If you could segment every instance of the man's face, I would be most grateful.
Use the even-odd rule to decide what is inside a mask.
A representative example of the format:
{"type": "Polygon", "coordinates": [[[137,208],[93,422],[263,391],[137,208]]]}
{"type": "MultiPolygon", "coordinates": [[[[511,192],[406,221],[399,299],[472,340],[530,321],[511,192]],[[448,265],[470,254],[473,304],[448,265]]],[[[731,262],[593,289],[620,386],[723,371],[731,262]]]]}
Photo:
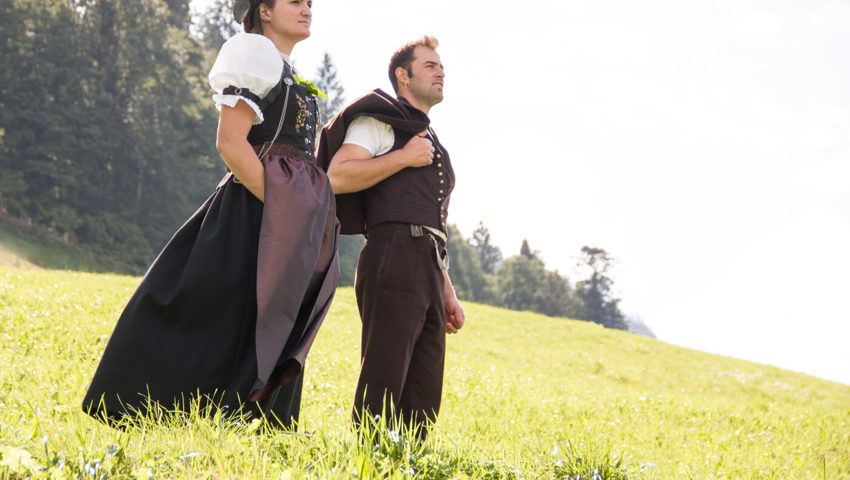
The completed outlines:
{"type": "Polygon", "coordinates": [[[419,102],[425,104],[430,107],[441,102],[443,98],[444,70],[439,56],[436,51],[428,47],[418,46],[414,52],[414,59],[411,65],[407,88],[409,95],[413,97],[419,102]]]}

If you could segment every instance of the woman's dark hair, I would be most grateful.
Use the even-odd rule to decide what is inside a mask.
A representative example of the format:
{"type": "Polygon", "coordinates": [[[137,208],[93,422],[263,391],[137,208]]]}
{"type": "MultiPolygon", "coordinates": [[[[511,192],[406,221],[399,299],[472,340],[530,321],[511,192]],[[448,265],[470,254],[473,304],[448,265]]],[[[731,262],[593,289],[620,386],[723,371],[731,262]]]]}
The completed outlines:
{"type": "Polygon", "coordinates": [[[253,3],[243,22],[243,30],[247,33],[251,33],[262,34],[262,21],[260,17],[260,4],[264,4],[269,8],[273,8],[275,4],[276,0],[263,0],[253,3]]]}
{"type": "Polygon", "coordinates": [[[398,67],[404,68],[411,75],[411,65],[414,59],[415,49],[420,46],[432,49],[436,49],[439,43],[435,37],[426,35],[419,39],[408,43],[401,47],[392,55],[388,71],[390,81],[395,92],[398,93],[398,83],[395,72],[398,67]]]}

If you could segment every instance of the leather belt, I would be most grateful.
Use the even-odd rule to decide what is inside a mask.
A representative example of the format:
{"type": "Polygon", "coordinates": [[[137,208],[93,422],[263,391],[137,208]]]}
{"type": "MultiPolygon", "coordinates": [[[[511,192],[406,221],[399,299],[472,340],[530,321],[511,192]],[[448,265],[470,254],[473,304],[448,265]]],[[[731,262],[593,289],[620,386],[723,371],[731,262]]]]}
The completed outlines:
{"type": "Polygon", "coordinates": [[[265,149],[265,153],[262,155],[274,155],[299,159],[307,163],[316,164],[316,157],[308,152],[286,144],[276,142],[274,143],[264,142],[266,143],[252,145],[252,147],[258,155],[265,149]]]}
{"type": "Polygon", "coordinates": [[[419,237],[426,236],[431,239],[435,249],[435,258],[439,267],[443,270],[448,270],[450,266],[450,262],[446,246],[447,242],[447,236],[444,232],[429,226],[410,224],[411,237],[419,237]]]}

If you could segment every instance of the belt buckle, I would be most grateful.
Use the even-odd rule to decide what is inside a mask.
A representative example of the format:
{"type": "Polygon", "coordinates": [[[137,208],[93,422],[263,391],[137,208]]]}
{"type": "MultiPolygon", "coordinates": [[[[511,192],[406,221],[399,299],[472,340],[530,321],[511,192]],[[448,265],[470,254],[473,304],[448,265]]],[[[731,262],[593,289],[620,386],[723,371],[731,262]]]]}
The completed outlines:
{"type": "Polygon", "coordinates": [[[435,252],[435,258],[439,268],[442,270],[449,270],[449,259],[447,250],[445,248],[441,249],[440,247],[440,243],[434,234],[427,230],[421,225],[411,224],[410,227],[412,237],[420,237],[427,236],[431,241],[434,246],[435,252]]]}

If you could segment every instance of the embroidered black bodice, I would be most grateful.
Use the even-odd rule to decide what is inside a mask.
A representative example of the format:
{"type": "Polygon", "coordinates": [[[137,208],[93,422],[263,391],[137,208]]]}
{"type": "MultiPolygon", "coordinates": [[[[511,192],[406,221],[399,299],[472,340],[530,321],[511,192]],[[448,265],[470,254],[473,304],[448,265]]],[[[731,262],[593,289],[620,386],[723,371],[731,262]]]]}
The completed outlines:
{"type": "Polygon", "coordinates": [[[275,142],[291,146],[307,152],[311,155],[315,154],[316,139],[319,122],[318,104],[315,96],[303,85],[297,82],[293,76],[289,65],[285,63],[279,91],[274,100],[262,109],[264,120],[261,124],[254,125],[249,132],[248,141],[253,145],[261,144],[271,141],[274,137],[278,127],[284,105],[286,103],[286,112],[281,130],[275,142]],[[288,101],[286,101],[286,83],[287,79],[292,82],[289,90],[288,101]]]}

